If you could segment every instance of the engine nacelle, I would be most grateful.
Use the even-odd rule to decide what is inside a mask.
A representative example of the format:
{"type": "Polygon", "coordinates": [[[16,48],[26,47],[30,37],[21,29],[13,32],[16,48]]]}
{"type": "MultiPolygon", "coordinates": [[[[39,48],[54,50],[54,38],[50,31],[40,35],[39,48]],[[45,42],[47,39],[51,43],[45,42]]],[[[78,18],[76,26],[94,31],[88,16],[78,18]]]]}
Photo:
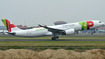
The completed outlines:
{"type": "Polygon", "coordinates": [[[75,32],[75,30],[73,29],[67,29],[69,30],[65,30],[62,34],[63,35],[68,35],[76,33],[75,32]]]}

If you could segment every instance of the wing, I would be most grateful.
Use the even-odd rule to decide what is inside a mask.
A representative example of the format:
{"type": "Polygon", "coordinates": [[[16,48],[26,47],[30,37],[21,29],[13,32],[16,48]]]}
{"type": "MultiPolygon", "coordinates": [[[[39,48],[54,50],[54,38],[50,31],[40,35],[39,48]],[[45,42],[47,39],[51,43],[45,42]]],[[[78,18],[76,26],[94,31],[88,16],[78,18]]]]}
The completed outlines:
{"type": "Polygon", "coordinates": [[[43,28],[49,29],[47,30],[53,33],[58,33],[65,32],[63,31],[67,29],[63,28],[53,28],[45,26],[43,26],[39,24],[40,27],[45,27],[43,28]]]}
{"type": "Polygon", "coordinates": [[[50,27],[39,25],[41,27],[48,29],[48,31],[52,32],[52,33],[54,36],[59,35],[68,35],[76,33],[74,32],[76,31],[72,28],[67,29],[69,28],[60,28],[50,27]]]}

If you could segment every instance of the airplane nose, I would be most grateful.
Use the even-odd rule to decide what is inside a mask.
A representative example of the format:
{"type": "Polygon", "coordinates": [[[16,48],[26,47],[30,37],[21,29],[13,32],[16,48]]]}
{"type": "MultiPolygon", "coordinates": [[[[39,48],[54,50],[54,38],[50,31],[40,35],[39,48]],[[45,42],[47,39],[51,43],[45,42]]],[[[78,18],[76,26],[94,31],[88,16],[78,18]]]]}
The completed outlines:
{"type": "Polygon", "coordinates": [[[104,22],[101,23],[105,24],[104,22]]]}
{"type": "Polygon", "coordinates": [[[104,21],[103,23],[102,21],[102,25],[105,25],[104,21]]]}

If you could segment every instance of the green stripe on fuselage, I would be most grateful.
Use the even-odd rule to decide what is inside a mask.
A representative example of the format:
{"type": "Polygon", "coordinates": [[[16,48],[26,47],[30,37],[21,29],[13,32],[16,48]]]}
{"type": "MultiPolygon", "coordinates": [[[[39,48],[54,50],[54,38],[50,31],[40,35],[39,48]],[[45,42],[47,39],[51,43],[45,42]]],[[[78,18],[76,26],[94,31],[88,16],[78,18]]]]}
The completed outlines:
{"type": "Polygon", "coordinates": [[[2,19],[2,21],[4,24],[7,29],[6,19],[2,19]]]}
{"type": "Polygon", "coordinates": [[[87,29],[87,23],[85,22],[79,22],[79,23],[81,26],[81,30],[87,29]]]}

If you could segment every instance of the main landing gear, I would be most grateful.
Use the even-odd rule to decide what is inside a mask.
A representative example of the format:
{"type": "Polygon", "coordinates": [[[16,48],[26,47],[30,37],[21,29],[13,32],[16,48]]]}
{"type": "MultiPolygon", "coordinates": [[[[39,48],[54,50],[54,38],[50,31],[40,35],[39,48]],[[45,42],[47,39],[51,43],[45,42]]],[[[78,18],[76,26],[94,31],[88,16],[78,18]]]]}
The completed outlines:
{"type": "Polygon", "coordinates": [[[54,36],[53,38],[52,36],[52,40],[55,40],[59,38],[58,36],[54,36]]]}

